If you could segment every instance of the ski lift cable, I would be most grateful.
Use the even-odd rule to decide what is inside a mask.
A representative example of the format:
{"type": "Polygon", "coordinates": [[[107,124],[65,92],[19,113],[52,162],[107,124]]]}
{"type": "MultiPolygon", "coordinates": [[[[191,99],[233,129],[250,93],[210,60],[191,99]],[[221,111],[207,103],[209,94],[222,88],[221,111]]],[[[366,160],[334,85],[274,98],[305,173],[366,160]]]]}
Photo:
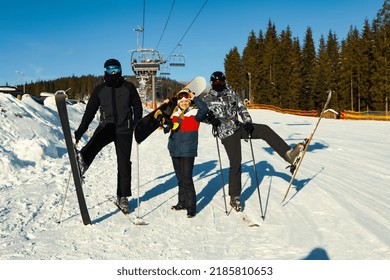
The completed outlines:
{"type": "Polygon", "coordinates": [[[163,30],[159,40],[156,47],[154,48],[157,49],[162,39],[167,27],[169,21],[174,7],[175,3],[176,0],[173,0],[171,8],[167,19],[163,30]]]}
{"type": "Polygon", "coordinates": [[[143,7],[143,22],[142,29],[143,27],[142,38],[142,50],[144,47],[144,42],[145,26],[145,12],[146,4],[146,0],[144,0],[143,7]]]}
{"type": "MultiPolygon", "coordinates": [[[[173,54],[179,45],[180,47],[182,41],[189,31],[200,14],[207,3],[208,1],[209,0],[205,0],[204,4],[202,6],[196,15],[187,29],[181,38],[172,51],[169,55],[167,59],[169,59],[173,54]]],[[[144,49],[144,45],[145,29],[145,14],[146,4],[146,0],[144,0],[143,9],[143,17],[142,36],[142,47],[140,48],[144,49]]],[[[175,3],[175,0],[174,0],[171,9],[170,14],[171,14],[173,7],[175,3]]],[[[166,25],[167,25],[170,15],[169,16],[166,25]]],[[[165,27],[164,30],[165,32],[165,27]]]]}
{"type": "Polygon", "coordinates": [[[208,0],[205,0],[204,4],[203,5],[200,9],[187,29],[181,38],[178,43],[169,55],[168,58],[172,56],[172,55],[175,51],[180,44],[181,46],[181,43],[184,38],[194,23],[197,18],[200,14],[205,6],[207,4],[208,0]]]}

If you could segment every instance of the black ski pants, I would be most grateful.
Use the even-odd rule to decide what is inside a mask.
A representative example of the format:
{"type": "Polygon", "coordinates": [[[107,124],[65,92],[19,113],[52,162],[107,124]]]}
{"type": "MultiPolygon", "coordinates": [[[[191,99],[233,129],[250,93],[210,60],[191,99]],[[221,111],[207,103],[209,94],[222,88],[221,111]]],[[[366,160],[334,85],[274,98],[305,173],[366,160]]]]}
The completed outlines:
{"type": "MultiPolygon", "coordinates": [[[[107,125],[104,127],[98,127],[89,141],[80,151],[86,164],[90,166],[97,154],[107,145],[112,142],[114,142],[116,151],[117,161],[117,196],[131,196],[131,162],[130,160],[132,144],[132,134],[117,134],[114,125],[107,125]]],[[[102,168],[106,168],[103,165],[102,168]]]]}
{"type": "Polygon", "coordinates": [[[196,195],[192,175],[193,177],[194,160],[196,159],[193,157],[172,157],[173,165],[178,182],[178,202],[183,205],[186,209],[196,211],[196,195]]]}
{"type": "MultiPolygon", "coordinates": [[[[248,135],[246,131],[242,125],[234,134],[223,139],[221,141],[225,148],[229,161],[230,166],[229,171],[229,196],[240,196],[242,187],[241,182],[241,163],[242,159],[241,146],[241,139],[248,139],[248,135]]],[[[267,142],[270,147],[282,157],[290,150],[290,146],[273,130],[269,126],[261,124],[253,124],[254,129],[251,135],[251,139],[261,139],[267,142]]]]}

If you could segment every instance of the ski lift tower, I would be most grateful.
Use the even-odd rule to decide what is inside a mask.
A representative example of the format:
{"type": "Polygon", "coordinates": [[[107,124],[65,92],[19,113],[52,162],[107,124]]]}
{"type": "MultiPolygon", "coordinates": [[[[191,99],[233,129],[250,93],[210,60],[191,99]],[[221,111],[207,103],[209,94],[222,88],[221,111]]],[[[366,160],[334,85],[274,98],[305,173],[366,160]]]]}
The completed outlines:
{"type": "Polygon", "coordinates": [[[137,50],[131,50],[131,65],[132,69],[136,76],[138,80],[140,80],[145,83],[151,76],[152,78],[152,98],[153,108],[156,109],[155,91],[156,93],[155,86],[155,78],[157,73],[160,69],[160,64],[166,63],[165,62],[162,55],[158,51],[151,49],[140,48],[138,44],[138,33],[143,32],[143,28],[139,27],[133,31],[137,32],[137,50]]]}
{"type": "Polygon", "coordinates": [[[150,76],[152,79],[152,96],[153,108],[156,108],[155,91],[155,78],[157,73],[160,69],[160,64],[164,63],[161,55],[156,51],[152,49],[139,49],[135,50],[132,50],[131,61],[131,65],[132,69],[136,76],[140,80],[148,80],[150,76]]]}

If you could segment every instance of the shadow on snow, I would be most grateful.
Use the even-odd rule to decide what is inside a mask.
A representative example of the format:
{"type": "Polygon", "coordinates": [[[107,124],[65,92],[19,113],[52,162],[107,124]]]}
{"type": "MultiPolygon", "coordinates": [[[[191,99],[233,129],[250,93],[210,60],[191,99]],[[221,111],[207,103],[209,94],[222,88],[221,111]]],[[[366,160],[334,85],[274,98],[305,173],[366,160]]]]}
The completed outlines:
{"type": "MultiPolygon", "coordinates": [[[[211,202],[222,187],[222,178],[218,160],[211,160],[206,162],[195,164],[193,172],[194,183],[196,192],[197,204],[197,212],[201,212],[211,202]],[[197,187],[197,182],[205,179],[208,180],[205,186],[200,190],[197,187]]],[[[261,186],[265,178],[270,178],[267,191],[264,186],[260,189],[264,216],[266,217],[270,196],[272,183],[272,178],[278,177],[289,183],[291,176],[288,170],[276,171],[272,165],[266,161],[259,161],[256,165],[259,186],[261,186]]],[[[145,187],[157,180],[166,179],[166,181],[162,182],[148,190],[140,197],[141,204],[177,187],[177,179],[174,172],[169,172],[142,184],[140,187],[145,187]]],[[[243,205],[245,209],[245,203],[255,192],[255,196],[258,197],[255,174],[254,171],[252,160],[242,163],[242,174],[246,174],[250,177],[242,182],[242,191],[241,198],[243,205]]],[[[314,178],[325,168],[323,168],[310,178],[303,179],[299,180],[295,178],[293,182],[293,186],[297,190],[284,205],[286,204],[294,197],[314,178]]],[[[229,180],[229,166],[222,169],[223,180],[225,187],[225,195],[229,196],[228,190],[229,180]]],[[[318,142],[316,143],[311,143],[308,149],[308,153],[317,150],[326,149],[328,146],[318,142]]],[[[137,200],[134,196],[130,203],[130,207],[134,209],[137,207],[137,200]]],[[[151,213],[169,200],[170,198],[156,206],[148,212],[145,216],[151,213]]],[[[118,212],[116,211],[97,219],[97,223],[118,212]]],[[[263,148],[270,154],[274,153],[271,148],[263,148]]],[[[223,201],[223,197],[215,198],[223,201]]],[[[175,199],[176,194],[171,197],[175,199]]],[[[176,204],[176,199],[173,203],[176,204]]]]}

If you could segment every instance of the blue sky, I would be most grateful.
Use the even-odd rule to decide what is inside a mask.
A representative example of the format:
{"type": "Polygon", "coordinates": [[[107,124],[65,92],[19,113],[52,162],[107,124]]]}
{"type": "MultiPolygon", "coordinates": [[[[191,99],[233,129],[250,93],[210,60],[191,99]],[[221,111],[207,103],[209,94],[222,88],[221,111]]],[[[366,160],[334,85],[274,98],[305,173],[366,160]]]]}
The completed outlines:
{"type": "Polygon", "coordinates": [[[130,50],[137,49],[137,32],[133,31],[139,26],[144,26],[144,33],[139,35],[139,45],[144,48],[156,49],[160,54],[183,54],[186,67],[170,67],[170,78],[181,81],[185,81],[199,75],[208,78],[214,70],[223,70],[224,57],[233,47],[237,47],[241,54],[252,29],[257,36],[260,30],[266,31],[269,19],[275,24],[278,33],[289,26],[293,34],[302,44],[307,27],[311,27],[316,44],[321,35],[327,36],[329,31],[335,32],[339,41],[344,39],[351,25],[361,30],[365,19],[372,21],[382,7],[384,0],[328,0],[324,1],[306,0],[239,0],[208,0],[204,6],[205,0],[176,0],[166,28],[163,33],[174,0],[123,0],[109,1],[95,0],[37,1],[23,0],[10,1],[0,0],[0,85],[52,79],[74,75],[102,75],[104,61],[109,58],[116,58],[121,61],[124,75],[133,75],[130,64],[131,54],[130,50]],[[193,21],[203,5],[203,9],[194,22],[193,21]],[[182,48],[177,48],[178,42],[182,42],[182,48]]]}

